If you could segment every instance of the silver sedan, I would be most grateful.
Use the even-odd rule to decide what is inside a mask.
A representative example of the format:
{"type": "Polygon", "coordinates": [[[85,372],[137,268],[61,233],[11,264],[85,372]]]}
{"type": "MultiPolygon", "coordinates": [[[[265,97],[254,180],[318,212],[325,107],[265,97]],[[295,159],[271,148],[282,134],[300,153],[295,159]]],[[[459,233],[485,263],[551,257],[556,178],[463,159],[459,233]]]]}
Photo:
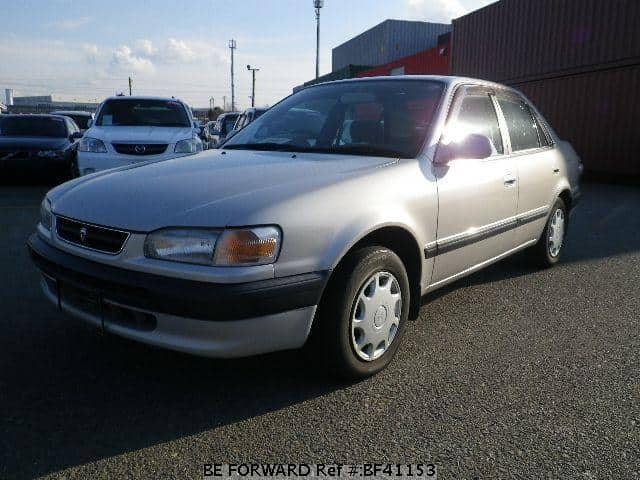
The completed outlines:
{"type": "Polygon", "coordinates": [[[554,266],[561,258],[570,213],[580,198],[579,179],[583,165],[570,145],[560,139],[533,104],[518,91],[498,84],[456,77],[413,76],[348,80],[309,87],[283,100],[224,144],[222,149],[162,162],[150,162],[89,175],[52,189],[43,201],[41,221],[28,243],[33,260],[42,272],[42,286],[47,297],[61,309],[104,330],[153,345],[208,356],[234,357],[304,347],[312,354],[310,358],[347,377],[366,377],[386,367],[398,349],[408,320],[418,314],[421,296],[524,249],[542,267],[554,266]]]}

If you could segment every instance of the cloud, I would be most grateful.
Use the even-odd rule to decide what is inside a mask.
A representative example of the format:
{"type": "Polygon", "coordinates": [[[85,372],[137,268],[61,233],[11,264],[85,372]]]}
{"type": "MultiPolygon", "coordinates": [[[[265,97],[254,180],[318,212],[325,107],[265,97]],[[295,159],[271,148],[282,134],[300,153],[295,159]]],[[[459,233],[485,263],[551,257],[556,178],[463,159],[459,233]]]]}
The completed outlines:
{"type": "Polygon", "coordinates": [[[58,29],[65,30],[70,30],[78,28],[87,24],[91,22],[92,18],[88,16],[67,19],[54,21],[49,23],[48,25],[58,29]]]}
{"type": "Polygon", "coordinates": [[[151,57],[155,56],[157,52],[157,48],[154,46],[152,41],[147,39],[141,39],[136,41],[135,46],[135,52],[142,56],[151,57]]]}
{"type": "Polygon", "coordinates": [[[182,40],[178,40],[170,37],[164,50],[161,54],[163,60],[170,62],[175,62],[179,63],[186,62],[192,62],[197,58],[197,54],[189,44],[182,40]]]}
{"type": "Polygon", "coordinates": [[[83,50],[85,60],[89,63],[94,64],[98,61],[100,55],[100,51],[98,46],[94,44],[82,44],[82,52],[83,50]]]}
{"type": "Polygon", "coordinates": [[[129,46],[123,45],[115,50],[111,59],[110,66],[112,71],[119,72],[142,73],[152,73],[156,70],[153,63],[150,59],[135,54],[129,46]]]}
{"type": "Polygon", "coordinates": [[[424,21],[440,22],[449,23],[453,19],[457,18],[466,14],[473,10],[488,4],[496,0],[464,0],[426,0],[407,0],[408,13],[412,18],[424,21]]]}

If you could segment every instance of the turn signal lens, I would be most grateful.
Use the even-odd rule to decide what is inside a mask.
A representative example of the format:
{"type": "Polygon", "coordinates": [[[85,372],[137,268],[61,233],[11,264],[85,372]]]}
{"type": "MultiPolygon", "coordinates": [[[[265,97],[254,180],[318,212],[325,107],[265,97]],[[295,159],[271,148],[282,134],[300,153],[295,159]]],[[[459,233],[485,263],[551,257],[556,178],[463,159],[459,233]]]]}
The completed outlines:
{"type": "Polygon", "coordinates": [[[281,240],[281,234],[279,228],[270,226],[271,227],[259,227],[247,229],[240,229],[226,230],[219,239],[216,246],[214,265],[223,266],[260,265],[274,263],[277,259],[280,250],[281,240]]]}

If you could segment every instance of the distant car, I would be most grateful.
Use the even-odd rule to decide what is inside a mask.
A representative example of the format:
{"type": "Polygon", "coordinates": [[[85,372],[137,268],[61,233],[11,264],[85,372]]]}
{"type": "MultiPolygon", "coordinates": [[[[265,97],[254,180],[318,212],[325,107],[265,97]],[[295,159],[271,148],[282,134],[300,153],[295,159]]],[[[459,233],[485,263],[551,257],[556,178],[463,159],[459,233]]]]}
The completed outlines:
{"type": "Polygon", "coordinates": [[[68,117],[55,115],[1,115],[0,121],[0,174],[3,178],[17,176],[44,178],[48,179],[68,177],[72,170],[76,153],[77,141],[82,135],[76,123],[68,117]]]}
{"type": "Polygon", "coordinates": [[[226,139],[229,133],[232,131],[236,121],[240,114],[239,112],[227,112],[219,115],[213,126],[209,126],[209,148],[216,148],[222,144],[226,139]]]}
{"type": "Polygon", "coordinates": [[[106,99],[98,109],[95,120],[80,142],[78,148],[78,167],[80,175],[133,164],[145,161],[158,161],[195,154],[203,150],[202,142],[199,136],[199,128],[191,113],[191,109],[183,102],[175,98],[127,96],[117,96],[106,99]]]}
{"type": "Polygon", "coordinates": [[[52,115],[60,115],[64,116],[69,117],[76,123],[82,133],[89,129],[94,118],[94,114],[90,112],[82,111],[69,111],[62,110],[58,111],[51,112],[52,115]]]}
{"type": "Polygon", "coordinates": [[[234,125],[233,130],[229,136],[230,137],[254,121],[268,110],[265,108],[252,108],[247,109],[239,116],[234,125]]]}
{"type": "MultiPolygon", "coordinates": [[[[207,152],[189,161],[167,161],[70,181],[49,192],[42,203],[41,220],[29,242],[32,258],[44,274],[40,282],[46,296],[57,308],[109,332],[153,345],[201,355],[233,357],[307,346],[312,362],[326,363],[338,373],[350,377],[366,377],[379,371],[391,361],[405,333],[415,337],[417,328],[431,328],[427,321],[405,331],[409,319],[418,315],[422,296],[524,249],[542,267],[557,265],[563,253],[570,213],[580,199],[581,161],[571,145],[559,138],[537,109],[518,91],[499,84],[466,78],[430,76],[395,76],[340,81],[307,87],[285,99],[225,143],[221,150],[207,152]]],[[[564,295],[554,279],[537,276],[533,281],[546,282],[549,296],[564,295]]]]}

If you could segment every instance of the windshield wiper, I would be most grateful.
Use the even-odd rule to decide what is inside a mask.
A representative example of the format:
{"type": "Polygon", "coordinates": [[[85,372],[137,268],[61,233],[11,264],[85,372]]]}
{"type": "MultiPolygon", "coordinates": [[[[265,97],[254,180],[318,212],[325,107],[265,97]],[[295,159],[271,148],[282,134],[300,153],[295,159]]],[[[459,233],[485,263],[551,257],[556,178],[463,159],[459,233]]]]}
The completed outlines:
{"type": "Polygon", "coordinates": [[[362,155],[386,157],[399,158],[407,159],[408,158],[413,158],[405,152],[387,148],[383,148],[370,145],[341,145],[343,146],[321,147],[310,147],[302,149],[301,152],[322,153],[342,154],[353,155],[362,155]]]}

